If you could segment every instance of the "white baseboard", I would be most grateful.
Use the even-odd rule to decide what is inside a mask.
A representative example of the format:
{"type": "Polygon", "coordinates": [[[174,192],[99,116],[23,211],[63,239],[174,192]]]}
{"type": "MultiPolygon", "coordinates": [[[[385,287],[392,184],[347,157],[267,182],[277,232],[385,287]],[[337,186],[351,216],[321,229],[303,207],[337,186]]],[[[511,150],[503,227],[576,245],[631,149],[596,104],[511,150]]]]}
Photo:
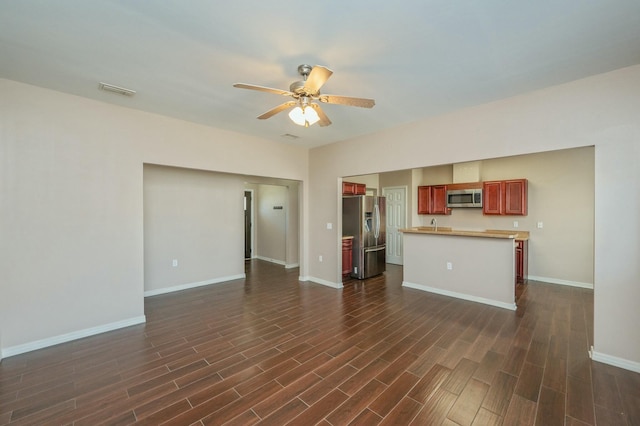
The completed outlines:
{"type": "Polygon", "coordinates": [[[343,288],[343,287],[342,283],[337,283],[322,279],[310,276],[300,276],[298,281],[305,281],[303,282],[310,281],[319,284],[327,286],[333,288],[339,289],[343,288]]]}
{"type": "Polygon", "coordinates": [[[245,273],[236,275],[217,278],[209,280],[191,283],[184,284],[176,286],[169,287],[158,289],[146,291],[144,293],[144,297],[148,297],[157,295],[170,293],[203,286],[220,283],[226,282],[234,280],[247,278],[246,277],[245,273]]]}
{"type": "Polygon", "coordinates": [[[547,283],[563,285],[568,286],[592,289],[594,288],[593,283],[586,283],[567,280],[557,279],[548,277],[544,277],[528,275],[527,278],[528,280],[539,281],[547,283]]]}
{"type": "Polygon", "coordinates": [[[594,351],[592,346],[589,353],[592,360],[600,362],[617,367],[631,371],[635,372],[640,373],[640,362],[636,362],[613,356],[594,351]]]}
{"type": "Polygon", "coordinates": [[[515,303],[512,304],[470,295],[431,287],[420,284],[411,283],[403,280],[402,286],[404,287],[416,289],[433,293],[456,298],[474,302],[481,303],[506,309],[511,310],[516,310],[517,307],[515,303]]]}
{"type": "Polygon", "coordinates": [[[256,256],[253,258],[257,259],[284,266],[286,270],[287,269],[290,269],[299,267],[299,263],[287,264],[286,262],[279,260],[265,257],[261,256],[256,256]]]}
{"type": "Polygon", "coordinates": [[[255,258],[257,259],[284,266],[286,266],[286,262],[279,260],[265,257],[261,256],[256,256],[255,258]]]}
{"type": "Polygon", "coordinates": [[[99,326],[60,335],[24,344],[2,349],[2,358],[5,358],[36,350],[51,346],[111,331],[135,325],[146,323],[146,318],[143,314],[142,316],[136,317],[99,326]]]}

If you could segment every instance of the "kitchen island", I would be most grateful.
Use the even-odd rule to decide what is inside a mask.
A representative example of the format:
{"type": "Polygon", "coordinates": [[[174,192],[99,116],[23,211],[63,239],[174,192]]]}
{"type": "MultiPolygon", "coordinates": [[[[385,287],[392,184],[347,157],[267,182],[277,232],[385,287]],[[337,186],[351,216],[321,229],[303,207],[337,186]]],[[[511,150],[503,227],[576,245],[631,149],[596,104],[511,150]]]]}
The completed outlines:
{"type": "Polygon", "coordinates": [[[403,286],[467,300],[483,303],[511,310],[516,310],[515,295],[515,279],[516,275],[514,243],[516,239],[528,239],[528,232],[493,230],[482,231],[458,230],[447,228],[418,227],[403,229],[404,261],[404,269],[403,286]]]}

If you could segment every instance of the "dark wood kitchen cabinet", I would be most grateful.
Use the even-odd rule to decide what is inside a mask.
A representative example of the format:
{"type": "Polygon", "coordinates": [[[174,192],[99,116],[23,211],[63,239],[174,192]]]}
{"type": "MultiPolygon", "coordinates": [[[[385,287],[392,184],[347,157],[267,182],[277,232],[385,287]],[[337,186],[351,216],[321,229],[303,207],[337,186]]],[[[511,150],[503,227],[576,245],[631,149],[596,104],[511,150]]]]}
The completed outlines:
{"type": "Polygon", "coordinates": [[[515,259],[516,279],[516,283],[523,283],[526,278],[528,274],[528,241],[524,240],[515,240],[515,259]]]}
{"type": "Polygon", "coordinates": [[[488,215],[527,215],[527,179],[511,179],[513,180],[495,181],[489,181],[483,182],[483,214],[488,215]]]}
{"type": "Polygon", "coordinates": [[[447,208],[447,199],[446,195],[447,189],[447,185],[434,185],[430,186],[418,186],[418,214],[451,215],[451,209],[447,208]]]}
{"type": "Polygon", "coordinates": [[[366,186],[365,184],[349,182],[342,182],[342,195],[366,195],[366,186]]]}
{"type": "Polygon", "coordinates": [[[494,182],[483,182],[483,214],[488,215],[498,215],[502,214],[502,201],[503,197],[502,188],[502,183],[498,181],[494,182]]]}
{"type": "Polygon", "coordinates": [[[342,237],[342,275],[344,279],[349,276],[352,270],[353,266],[353,258],[352,254],[353,248],[353,237],[342,237]]]}
{"type": "Polygon", "coordinates": [[[504,182],[505,189],[504,214],[507,215],[527,215],[527,179],[518,179],[516,180],[508,180],[504,182]]]}

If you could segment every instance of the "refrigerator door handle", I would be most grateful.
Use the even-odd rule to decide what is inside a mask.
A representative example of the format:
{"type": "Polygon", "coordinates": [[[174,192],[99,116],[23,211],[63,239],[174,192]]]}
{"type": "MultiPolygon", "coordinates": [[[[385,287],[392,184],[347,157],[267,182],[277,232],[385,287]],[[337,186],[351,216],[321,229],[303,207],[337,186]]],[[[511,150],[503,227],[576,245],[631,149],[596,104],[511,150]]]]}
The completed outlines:
{"type": "Polygon", "coordinates": [[[381,247],[373,248],[366,248],[364,249],[365,253],[374,252],[378,251],[385,250],[385,246],[379,246],[381,247]]]}
{"type": "Polygon", "coordinates": [[[376,203],[374,207],[375,211],[375,231],[374,236],[376,239],[379,238],[380,226],[380,214],[379,205],[376,203]]]}

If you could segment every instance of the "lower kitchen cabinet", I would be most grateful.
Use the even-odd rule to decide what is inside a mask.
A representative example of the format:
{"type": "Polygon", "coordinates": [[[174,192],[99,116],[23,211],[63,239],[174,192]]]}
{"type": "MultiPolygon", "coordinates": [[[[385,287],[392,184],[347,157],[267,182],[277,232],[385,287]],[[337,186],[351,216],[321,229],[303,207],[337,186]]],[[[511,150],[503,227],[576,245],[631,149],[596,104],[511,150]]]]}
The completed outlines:
{"type": "Polygon", "coordinates": [[[343,278],[348,277],[353,269],[353,259],[352,255],[353,247],[353,237],[343,237],[342,242],[342,274],[343,278]]]}
{"type": "Polygon", "coordinates": [[[515,240],[515,258],[516,282],[522,284],[528,275],[528,240],[515,240]]]}

